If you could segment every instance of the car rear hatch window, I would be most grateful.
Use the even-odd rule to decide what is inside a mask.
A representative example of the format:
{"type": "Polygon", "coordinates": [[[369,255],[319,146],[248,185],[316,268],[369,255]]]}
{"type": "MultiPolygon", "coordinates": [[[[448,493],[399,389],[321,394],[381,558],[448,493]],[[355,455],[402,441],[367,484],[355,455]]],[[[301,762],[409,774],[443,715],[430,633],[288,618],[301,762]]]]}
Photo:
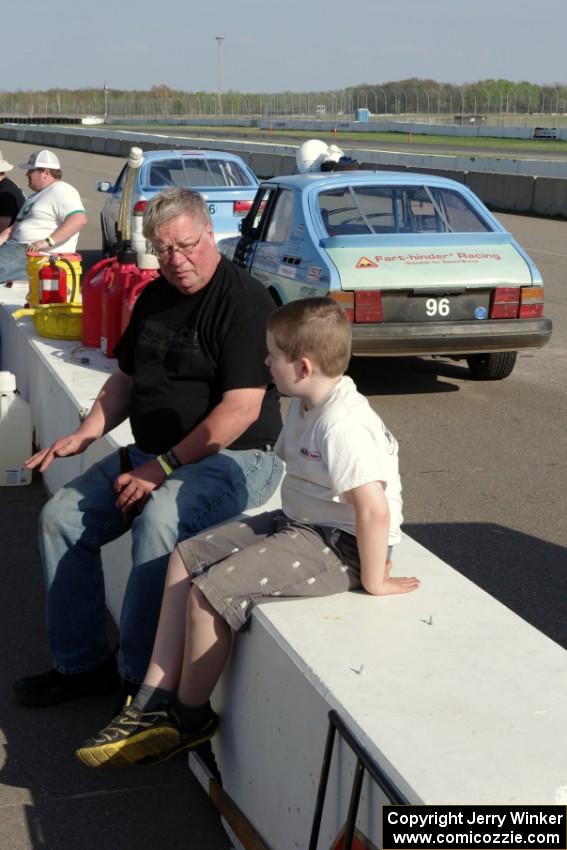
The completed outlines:
{"type": "Polygon", "coordinates": [[[221,188],[255,187],[256,183],[237,163],[230,160],[199,158],[180,157],[160,160],[149,165],[146,179],[148,188],[157,189],[180,186],[198,189],[221,188]]]}
{"type": "Polygon", "coordinates": [[[460,194],[450,189],[424,186],[387,186],[365,185],[341,187],[320,192],[318,196],[318,205],[323,225],[329,236],[384,234],[438,233],[478,233],[490,231],[490,227],[460,194]]]}

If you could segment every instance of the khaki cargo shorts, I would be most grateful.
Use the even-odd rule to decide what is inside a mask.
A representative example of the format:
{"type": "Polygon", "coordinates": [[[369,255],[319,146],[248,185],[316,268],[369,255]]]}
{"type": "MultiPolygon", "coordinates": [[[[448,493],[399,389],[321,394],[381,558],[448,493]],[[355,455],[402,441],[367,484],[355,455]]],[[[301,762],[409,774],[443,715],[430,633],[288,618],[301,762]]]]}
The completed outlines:
{"type": "Polygon", "coordinates": [[[344,592],[361,587],[356,538],[337,529],[319,526],[311,527],[288,519],[280,509],[232,522],[201,533],[178,544],[178,550],[194,584],[198,586],[212,606],[235,631],[240,630],[248,620],[254,606],[261,602],[306,597],[321,597],[344,592]]]}

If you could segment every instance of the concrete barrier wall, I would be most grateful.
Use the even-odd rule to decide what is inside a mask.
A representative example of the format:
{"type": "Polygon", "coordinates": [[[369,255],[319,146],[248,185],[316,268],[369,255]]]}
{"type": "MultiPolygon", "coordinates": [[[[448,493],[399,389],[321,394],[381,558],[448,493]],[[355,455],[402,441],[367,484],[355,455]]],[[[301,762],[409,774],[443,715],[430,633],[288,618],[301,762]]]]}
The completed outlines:
{"type": "MultiPolygon", "coordinates": [[[[344,152],[358,159],[363,167],[375,170],[406,170],[445,176],[466,184],[491,208],[502,211],[530,212],[545,216],[567,217],[567,163],[541,160],[527,160],[440,155],[412,154],[402,152],[349,149],[343,146],[344,152]]],[[[126,158],[133,143],[146,150],[180,148],[195,149],[230,150],[242,156],[261,179],[292,173],[296,169],[295,156],[296,146],[273,143],[210,139],[191,139],[173,136],[165,138],[146,133],[78,128],[62,130],[22,125],[7,126],[0,127],[0,139],[116,156],[126,158]]],[[[321,123],[315,122],[312,128],[321,131],[321,123]]]]}
{"type": "Polygon", "coordinates": [[[532,211],[540,215],[547,216],[559,216],[567,219],[567,197],[563,180],[543,177],[539,177],[534,180],[534,194],[533,198],[532,211]]]}
{"type": "MultiPolygon", "coordinates": [[[[371,132],[417,133],[427,135],[443,135],[459,137],[484,137],[532,139],[533,135],[533,127],[518,127],[483,124],[473,125],[468,123],[458,124],[433,124],[418,120],[400,121],[391,119],[375,120],[366,122],[348,121],[338,121],[331,118],[320,120],[277,120],[266,118],[257,121],[256,126],[262,129],[291,129],[321,132],[337,131],[366,133],[371,132]]],[[[567,139],[567,128],[556,128],[556,139],[567,139]]],[[[541,126],[549,126],[549,120],[542,117],[541,126]]],[[[207,119],[206,124],[214,127],[217,122],[207,119]]],[[[205,123],[197,121],[193,123],[205,123]]]]}
{"type": "Polygon", "coordinates": [[[494,209],[516,212],[528,212],[533,210],[535,178],[525,176],[501,174],[490,174],[475,172],[467,172],[465,181],[466,185],[488,206],[494,209]]]}
{"type": "Polygon", "coordinates": [[[464,184],[466,184],[467,172],[445,169],[424,168],[419,166],[408,166],[405,170],[409,172],[424,173],[432,174],[436,176],[448,178],[464,184]]]}

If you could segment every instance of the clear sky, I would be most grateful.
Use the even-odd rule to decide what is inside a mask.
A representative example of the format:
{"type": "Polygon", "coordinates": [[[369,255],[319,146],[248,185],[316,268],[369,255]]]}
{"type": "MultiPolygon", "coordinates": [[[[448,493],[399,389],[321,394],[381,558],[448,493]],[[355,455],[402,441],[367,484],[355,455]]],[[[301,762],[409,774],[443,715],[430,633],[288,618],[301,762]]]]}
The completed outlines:
{"type": "Polygon", "coordinates": [[[123,2],[119,0],[51,0],[47,7],[38,5],[38,0],[22,0],[10,5],[9,21],[5,22],[0,64],[0,90],[99,87],[145,89],[161,83],[177,89],[217,91],[218,46],[214,36],[222,36],[222,88],[251,92],[316,91],[416,77],[458,84],[492,77],[541,83],[567,83],[567,0],[373,0],[355,0],[343,3],[332,0],[214,0],[200,4],[182,0],[123,2]]]}

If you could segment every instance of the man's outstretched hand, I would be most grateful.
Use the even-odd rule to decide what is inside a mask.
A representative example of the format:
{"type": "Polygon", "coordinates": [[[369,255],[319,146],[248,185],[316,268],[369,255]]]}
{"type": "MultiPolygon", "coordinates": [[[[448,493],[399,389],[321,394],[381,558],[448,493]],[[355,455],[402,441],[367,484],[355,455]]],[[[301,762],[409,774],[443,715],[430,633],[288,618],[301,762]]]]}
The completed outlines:
{"type": "Polygon", "coordinates": [[[34,469],[39,467],[40,472],[45,471],[56,458],[61,458],[73,456],[84,452],[89,445],[94,442],[95,438],[86,436],[76,432],[56,440],[50,447],[41,450],[33,455],[24,462],[27,469],[34,469]]]}

